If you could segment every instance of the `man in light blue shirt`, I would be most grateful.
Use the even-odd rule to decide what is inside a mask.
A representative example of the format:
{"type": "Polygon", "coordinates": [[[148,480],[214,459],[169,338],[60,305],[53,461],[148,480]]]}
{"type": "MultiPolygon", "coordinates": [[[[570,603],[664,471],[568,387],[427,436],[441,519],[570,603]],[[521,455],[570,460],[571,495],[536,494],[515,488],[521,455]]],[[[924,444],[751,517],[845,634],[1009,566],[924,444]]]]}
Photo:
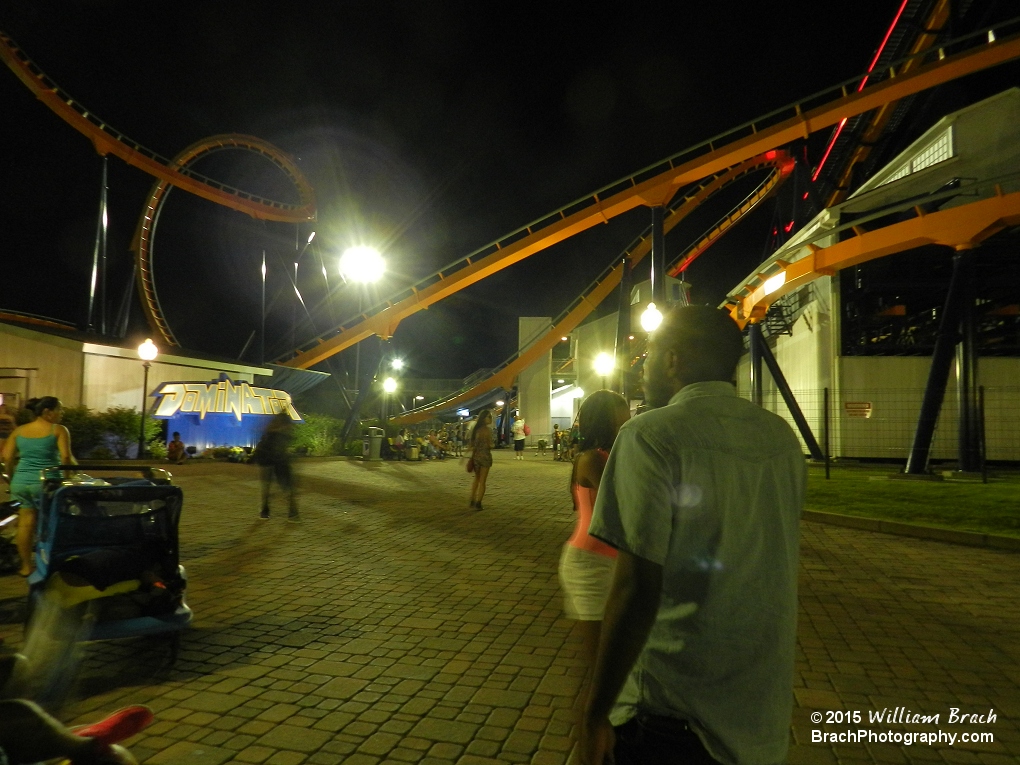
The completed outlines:
{"type": "Polygon", "coordinates": [[[579,751],[585,765],[600,765],[613,750],[617,765],[720,762],[726,765],[767,765],[784,762],[788,747],[796,627],[799,520],[803,503],[806,468],[800,442],[784,420],[738,397],[731,382],[743,347],[740,331],[729,316],[705,305],[675,309],[650,338],[645,367],[645,399],[654,409],[631,420],[621,429],[602,480],[590,532],[619,550],[593,681],[582,724],[579,751]]]}

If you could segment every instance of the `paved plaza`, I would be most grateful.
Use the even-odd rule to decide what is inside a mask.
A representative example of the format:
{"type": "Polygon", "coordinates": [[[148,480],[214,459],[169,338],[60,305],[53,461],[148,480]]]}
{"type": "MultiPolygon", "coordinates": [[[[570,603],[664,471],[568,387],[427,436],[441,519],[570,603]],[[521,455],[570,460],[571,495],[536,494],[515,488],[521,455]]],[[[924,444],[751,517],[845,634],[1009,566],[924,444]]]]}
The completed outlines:
{"type": "MultiPolygon", "coordinates": [[[[160,641],[131,640],[87,647],[72,698],[60,713],[67,722],[85,722],[125,704],[146,703],[156,711],[156,722],[130,743],[139,760],[154,765],[249,763],[480,765],[495,763],[564,764],[570,750],[574,700],[581,678],[574,659],[579,644],[562,612],[556,574],[559,552],[572,527],[567,465],[529,454],[523,463],[497,452],[482,513],[466,508],[469,477],[457,461],[408,464],[312,459],[300,462],[302,524],[287,523],[282,501],[270,521],[257,521],[258,489],[254,467],[197,462],[174,470],[186,496],[180,536],[195,618],[174,668],[166,668],[167,647],[160,641]]],[[[812,523],[803,523],[799,639],[791,763],[935,762],[1007,765],[1020,756],[1020,555],[812,523]],[[812,730],[834,733],[859,730],[994,734],[994,742],[945,744],[812,743],[812,730]],[[869,714],[898,708],[940,717],[938,724],[868,723],[869,714]],[[950,709],[995,716],[994,722],[949,724],[950,709]]],[[[20,645],[24,581],[11,575],[0,580],[0,634],[8,645],[20,645]]]]}

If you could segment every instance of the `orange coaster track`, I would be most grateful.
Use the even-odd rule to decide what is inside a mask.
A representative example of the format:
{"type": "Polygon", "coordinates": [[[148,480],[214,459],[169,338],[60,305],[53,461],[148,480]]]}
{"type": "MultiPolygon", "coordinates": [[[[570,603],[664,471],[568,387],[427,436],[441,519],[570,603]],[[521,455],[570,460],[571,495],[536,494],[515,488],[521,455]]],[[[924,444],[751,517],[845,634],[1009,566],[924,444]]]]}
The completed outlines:
{"type": "MultiPolygon", "coordinates": [[[[564,335],[568,334],[600,305],[619,285],[625,268],[632,268],[651,251],[651,231],[650,227],[632,242],[624,251],[554,322],[550,330],[520,353],[516,353],[499,366],[492,375],[444,399],[409,411],[392,419],[396,424],[408,425],[418,423],[473,399],[495,388],[511,388],[517,375],[554,347],[564,335]]],[[[771,151],[746,161],[708,180],[671,204],[662,224],[667,233],[712,196],[749,173],[769,169],[769,175],[753,194],[731,214],[732,225],[775,190],[788,176],[794,166],[794,160],[784,151],[771,151]]]]}
{"type": "Polygon", "coordinates": [[[924,51],[900,61],[890,70],[890,77],[854,92],[861,78],[857,77],[711,139],[584,198],[522,228],[456,262],[320,337],[280,363],[306,369],[374,334],[389,338],[403,319],[535,253],[637,207],[667,205],[678,190],[749,159],[839,123],[843,119],[862,114],[915,93],[1020,57],[1020,35],[1005,36],[1012,19],[991,32],[984,31],[947,44],[938,51],[924,51]]]}
{"type": "MultiPolygon", "coordinates": [[[[140,217],[132,246],[136,254],[137,278],[140,299],[150,327],[159,334],[164,345],[175,347],[180,345],[174,335],[164,315],[157,295],[153,270],[153,254],[152,249],[160,210],[171,183],[158,177],[150,192],[147,203],[140,217]]],[[[267,142],[255,137],[237,134],[224,134],[203,139],[186,148],[171,161],[171,166],[180,172],[186,172],[191,164],[215,152],[234,149],[255,153],[269,160],[289,178],[303,199],[312,200],[312,189],[292,159],[267,142]]]]}
{"type": "MultiPolygon", "coordinates": [[[[188,170],[163,157],[121,134],[74,100],[55,83],[5,34],[0,31],[0,58],[43,103],[62,119],[91,140],[100,155],[113,154],[129,164],[163,181],[208,200],[262,220],[285,222],[301,222],[314,220],[316,212],[314,194],[311,187],[299,172],[296,179],[300,197],[300,204],[289,204],[260,197],[188,170]]],[[[279,150],[273,149],[275,156],[284,156],[279,150]]]]}

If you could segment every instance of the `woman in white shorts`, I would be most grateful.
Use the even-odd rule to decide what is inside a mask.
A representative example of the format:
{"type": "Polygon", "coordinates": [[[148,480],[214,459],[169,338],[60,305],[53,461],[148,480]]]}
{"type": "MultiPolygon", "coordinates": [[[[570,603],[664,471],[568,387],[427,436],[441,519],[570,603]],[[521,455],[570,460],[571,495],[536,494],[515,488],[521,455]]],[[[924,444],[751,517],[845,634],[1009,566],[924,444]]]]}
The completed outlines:
{"type": "Polygon", "coordinates": [[[564,546],[559,565],[560,582],[564,593],[566,616],[579,621],[583,639],[583,657],[587,666],[591,666],[596,654],[604,611],[612,579],[616,553],[614,548],[587,534],[599,485],[610,450],[620,428],[630,415],[628,402],[619,394],[606,389],[591,394],[582,404],[577,416],[582,448],[574,461],[570,489],[577,518],[574,533],[564,546]]]}

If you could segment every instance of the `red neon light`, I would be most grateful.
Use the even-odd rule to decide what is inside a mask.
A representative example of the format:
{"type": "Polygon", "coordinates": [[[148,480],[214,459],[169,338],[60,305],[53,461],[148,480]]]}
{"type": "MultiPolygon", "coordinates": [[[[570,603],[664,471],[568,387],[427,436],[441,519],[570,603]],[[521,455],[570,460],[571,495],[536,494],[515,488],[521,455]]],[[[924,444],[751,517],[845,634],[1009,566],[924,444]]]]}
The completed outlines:
{"type": "Polygon", "coordinates": [[[792,229],[794,225],[794,221],[792,219],[788,224],[784,225],[784,232],[789,233],[792,229]]]}
{"type": "MultiPolygon", "coordinates": [[[[895,16],[858,87],[856,92],[861,92],[865,86],[885,47],[893,31],[901,17],[907,5],[909,0],[903,0],[895,16]]],[[[832,136],[821,161],[812,176],[812,182],[816,181],[848,118],[843,118],[832,136]]]]}

